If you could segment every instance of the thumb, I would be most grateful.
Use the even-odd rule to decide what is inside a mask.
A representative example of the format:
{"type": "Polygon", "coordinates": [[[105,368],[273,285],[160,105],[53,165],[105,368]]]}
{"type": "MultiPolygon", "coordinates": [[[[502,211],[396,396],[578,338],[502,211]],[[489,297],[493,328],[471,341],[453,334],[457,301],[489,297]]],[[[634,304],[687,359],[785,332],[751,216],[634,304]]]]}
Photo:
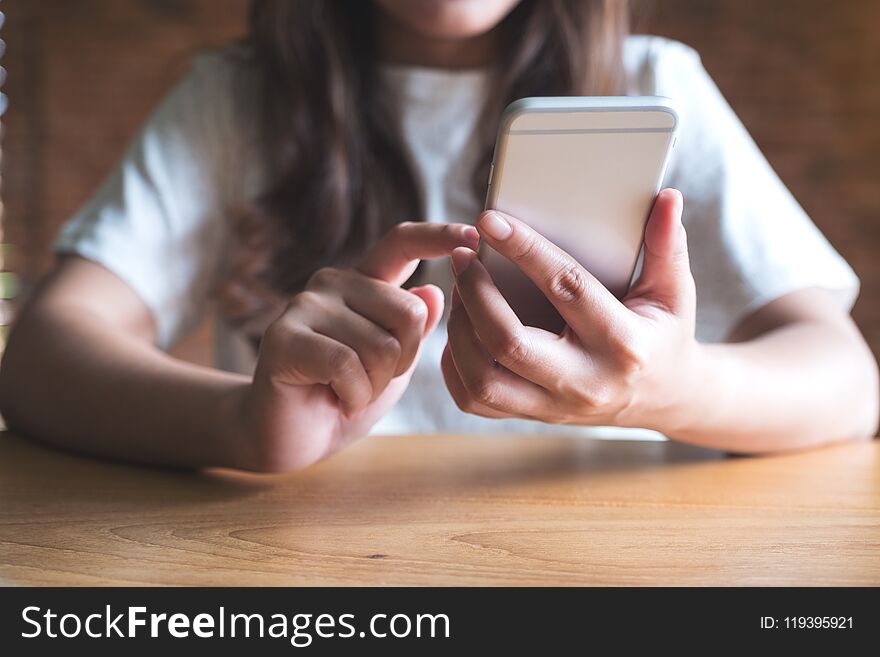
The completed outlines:
{"type": "Polygon", "coordinates": [[[691,311],[695,302],[694,280],[690,268],[686,233],[681,221],[684,200],[678,190],[669,188],[661,191],[655,200],[645,231],[643,265],[640,276],[630,295],[649,300],[677,315],[691,311]]]}
{"type": "Polygon", "coordinates": [[[412,288],[408,291],[417,296],[423,300],[427,307],[428,313],[423,337],[427,337],[436,327],[441,319],[444,307],[444,296],[442,291],[435,285],[426,285],[418,287],[412,288]]]}

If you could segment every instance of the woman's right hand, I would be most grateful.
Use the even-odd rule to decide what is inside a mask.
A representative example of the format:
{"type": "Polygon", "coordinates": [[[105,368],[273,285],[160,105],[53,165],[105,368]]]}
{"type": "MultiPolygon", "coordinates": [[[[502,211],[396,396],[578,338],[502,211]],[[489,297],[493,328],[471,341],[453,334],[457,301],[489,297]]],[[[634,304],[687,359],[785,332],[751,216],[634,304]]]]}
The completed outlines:
{"type": "Polygon", "coordinates": [[[352,440],[365,435],[402,395],[409,381],[423,341],[436,326],[443,312],[443,294],[432,284],[404,291],[400,286],[411,276],[420,260],[447,256],[457,247],[477,248],[479,237],[474,227],[462,224],[402,223],[393,229],[352,269],[323,268],[313,275],[303,292],[295,296],[281,316],[270,325],[263,337],[253,381],[236,402],[237,427],[233,435],[242,468],[264,471],[285,471],[304,467],[329,455],[352,440]]]}

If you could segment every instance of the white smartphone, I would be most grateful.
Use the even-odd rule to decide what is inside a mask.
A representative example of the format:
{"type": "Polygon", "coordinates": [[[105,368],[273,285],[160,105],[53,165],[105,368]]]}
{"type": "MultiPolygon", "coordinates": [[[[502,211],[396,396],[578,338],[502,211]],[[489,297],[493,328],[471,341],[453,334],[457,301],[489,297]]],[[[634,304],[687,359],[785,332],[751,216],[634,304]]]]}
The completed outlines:
{"type": "MultiPolygon", "coordinates": [[[[533,97],[512,102],[502,115],[489,180],[486,209],[497,209],[519,219],[569,253],[616,296],[622,298],[630,286],[641,251],[645,224],[654,199],[661,186],[678,131],[678,115],[669,99],[661,97],[533,97]]],[[[524,324],[558,332],[565,326],[559,314],[537,287],[511,262],[484,244],[479,255],[503,295],[524,324]]]]}

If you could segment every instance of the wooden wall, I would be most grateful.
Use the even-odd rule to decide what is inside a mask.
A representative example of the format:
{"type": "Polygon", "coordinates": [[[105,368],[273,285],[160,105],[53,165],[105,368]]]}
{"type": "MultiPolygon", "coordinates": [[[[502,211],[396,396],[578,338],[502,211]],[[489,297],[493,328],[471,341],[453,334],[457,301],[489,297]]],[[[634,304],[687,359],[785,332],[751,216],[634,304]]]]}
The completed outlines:
{"type": "MultiPolygon", "coordinates": [[[[782,177],[821,228],[861,275],[864,287],[854,315],[880,355],[880,140],[880,4],[877,0],[640,0],[640,30],[676,37],[696,47],[703,54],[704,63],[782,177]]],[[[4,3],[7,81],[10,109],[5,119],[4,192],[8,238],[17,244],[18,267],[31,277],[49,266],[47,247],[58,224],[71,214],[87,197],[114,164],[126,142],[168,86],[185,70],[191,52],[242,34],[247,0],[21,0],[4,3]]],[[[204,335],[184,352],[197,360],[205,358],[204,335]]]]}
{"type": "Polygon", "coordinates": [[[777,171],[821,229],[856,270],[862,281],[862,292],[853,314],[871,343],[876,356],[880,353],[880,136],[880,1],[868,0],[655,0],[645,22],[648,29],[689,43],[701,53],[704,64],[777,171]]]}

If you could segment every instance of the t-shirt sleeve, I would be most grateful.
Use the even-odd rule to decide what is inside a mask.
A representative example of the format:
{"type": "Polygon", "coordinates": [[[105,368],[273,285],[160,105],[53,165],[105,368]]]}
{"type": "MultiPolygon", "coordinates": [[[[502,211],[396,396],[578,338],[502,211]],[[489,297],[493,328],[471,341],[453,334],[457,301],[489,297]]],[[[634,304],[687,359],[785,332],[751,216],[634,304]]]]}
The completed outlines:
{"type": "Polygon", "coordinates": [[[845,311],[851,308],[859,291],[859,280],[851,268],[823,236],[778,177],[704,69],[696,52],[680,43],[657,39],[650,56],[654,93],[672,98],[680,114],[681,128],[665,184],[682,190],[685,200],[684,222],[688,233],[690,259],[697,290],[697,338],[707,342],[723,341],[748,314],[782,295],[805,288],[818,287],[830,291],[845,311]]]}
{"type": "Polygon", "coordinates": [[[155,318],[158,346],[167,349],[194,327],[202,315],[218,271],[226,237],[225,220],[228,184],[223,180],[231,168],[228,141],[230,130],[229,95],[223,91],[229,80],[218,55],[206,55],[196,59],[189,73],[174,87],[129,146],[118,166],[87,204],[63,227],[53,247],[57,254],[76,254],[103,265],[129,285],[143,300],[155,318]]]}

